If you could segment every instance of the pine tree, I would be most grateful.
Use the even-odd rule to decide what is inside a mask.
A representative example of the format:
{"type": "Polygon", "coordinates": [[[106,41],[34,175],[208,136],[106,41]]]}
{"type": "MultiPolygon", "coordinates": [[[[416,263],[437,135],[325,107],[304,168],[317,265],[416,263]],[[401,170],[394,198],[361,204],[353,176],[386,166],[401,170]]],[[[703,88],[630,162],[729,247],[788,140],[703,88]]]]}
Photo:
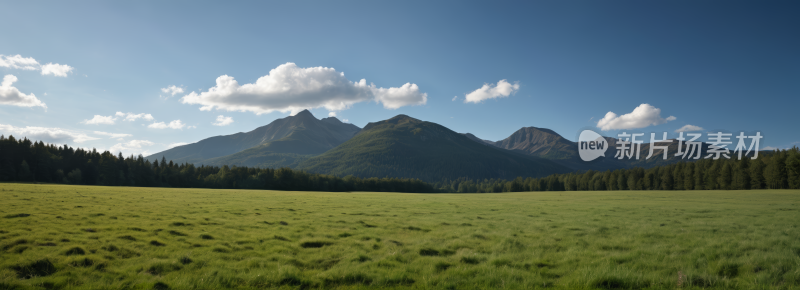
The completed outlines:
{"type": "Polygon", "coordinates": [[[720,166],[721,166],[717,160],[709,160],[711,164],[706,171],[705,176],[704,188],[710,190],[719,189],[718,183],[719,171],[721,170],[720,166]]]}
{"type": "Polygon", "coordinates": [[[683,168],[683,178],[684,186],[683,186],[685,190],[693,190],[694,188],[694,175],[695,163],[687,163],[683,168]]]}
{"type": "Polygon", "coordinates": [[[785,157],[783,153],[778,153],[771,158],[769,163],[766,168],[765,172],[765,176],[767,187],[771,189],[781,189],[786,188],[786,178],[787,180],[785,157]]]}
{"type": "Polygon", "coordinates": [[[732,177],[732,172],[731,167],[729,162],[722,161],[720,161],[725,163],[722,165],[722,169],[718,177],[718,181],[719,187],[717,187],[724,190],[728,190],[731,189],[732,177]]]}
{"type": "Polygon", "coordinates": [[[684,190],[683,173],[682,168],[684,163],[679,163],[674,165],[671,171],[672,172],[673,180],[673,189],[676,190],[684,190]]]}
{"type": "Polygon", "coordinates": [[[33,177],[30,168],[28,164],[24,159],[21,164],[20,169],[18,176],[19,181],[33,181],[33,177]]]}
{"type": "Polygon", "coordinates": [[[750,182],[751,184],[749,173],[749,158],[744,158],[744,159],[736,161],[735,164],[733,176],[734,184],[734,189],[741,190],[745,190],[750,189],[750,182]]]}
{"type": "Polygon", "coordinates": [[[765,169],[763,159],[759,159],[751,160],[749,171],[750,181],[750,189],[762,189],[766,188],[764,173],[765,169]]]}
{"type": "Polygon", "coordinates": [[[800,189],[800,154],[796,152],[791,152],[789,156],[786,161],[786,168],[789,188],[796,189],[800,189]]]}
{"type": "Polygon", "coordinates": [[[627,188],[630,190],[638,190],[637,183],[639,180],[637,175],[635,171],[633,170],[629,170],[627,180],[627,188]]]}
{"type": "Polygon", "coordinates": [[[706,162],[696,162],[695,164],[694,177],[693,176],[694,182],[694,189],[697,190],[701,190],[706,189],[705,186],[705,180],[704,171],[706,167],[705,166],[706,162]]]}
{"type": "Polygon", "coordinates": [[[617,178],[617,189],[620,190],[626,190],[628,189],[627,184],[627,177],[625,172],[624,171],[620,171],[617,178]]]}
{"type": "Polygon", "coordinates": [[[80,169],[74,169],[74,170],[67,174],[67,180],[72,184],[81,184],[82,180],[82,173],[80,169]]]}
{"type": "Polygon", "coordinates": [[[652,170],[648,170],[645,174],[644,181],[644,189],[649,190],[653,190],[654,188],[654,174],[652,170]]]}
{"type": "Polygon", "coordinates": [[[16,180],[16,171],[13,165],[7,160],[3,160],[5,161],[0,161],[0,181],[11,181],[16,180]]]}
{"type": "Polygon", "coordinates": [[[674,188],[674,180],[673,176],[672,171],[666,168],[662,170],[661,185],[661,189],[664,190],[673,190],[674,188]]]}

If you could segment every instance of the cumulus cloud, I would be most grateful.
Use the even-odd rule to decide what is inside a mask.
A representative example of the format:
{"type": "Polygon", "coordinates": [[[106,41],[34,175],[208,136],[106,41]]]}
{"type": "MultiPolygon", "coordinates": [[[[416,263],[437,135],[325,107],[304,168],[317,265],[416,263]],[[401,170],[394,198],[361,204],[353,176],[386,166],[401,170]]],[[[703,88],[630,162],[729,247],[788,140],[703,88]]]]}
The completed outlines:
{"type": "Polygon", "coordinates": [[[111,116],[93,115],[95,116],[91,119],[81,121],[82,124],[100,125],[101,124],[111,125],[115,124],[116,117],[111,116]]]}
{"type": "Polygon", "coordinates": [[[109,136],[111,138],[116,139],[120,139],[133,136],[131,134],[117,133],[111,133],[99,131],[94,131],[94,134],[105,136],[109,136]]]}
{"type": "Polygon", "coordinates": [[[120,117],[124,117],[124,121],[135,121],[139,119],[143,119],[149,121],[153,121],[154,117],[150,114],[142,113],[139,114],[129,113],[116,112],[115,116],[120,117]]]}
{"type": "Polygon", "coordinates": [[[219,126],[224,126],[232,124],[235,121],[231,118],[233,117],[224,117],[223,115],[219,115],[216,119],[216,122],[212,123],[212,125],[219,126]]]}
{"type": "Polygon", "coordinates": [[[24,107],[43,107],[46,111],[47,107],[46,104],[40,100],[32,93],[27,95],[21,92],[15,87],[11,85],[19,79],[11,74],[5,76],[0,84],[0,104],[5,105],[10,105],[24,107]]]}
{"type": "Polygon", "coordinates": [[[68,65],[55,64],[51,63],[47,63],[41,67],[41,74],[44,75],[52,74],[53,76],[67,77],[67,74],[73,70],[74,68],[68,65]]]}
{"type": "Polygon", "coordinates": [[[330,111],[338,111],[346,109],[356,103],[374,100],[389,109],[395,109],[403,106],[425,104],[427,100],[427,94],[420,92],[417,85],[408,83],[398,88],[379,88],[363,79],[357,82],[352,82],[345,78],[344,73],[338,72],[333,68],[319,67],[301,68],[293,63],[285,63],[271,70],[268,75],[260,77],[255,83],[240,85],[233,77],[226,75],[216,78],[216,85],[205,92],[192,92],[181,98],[181,103],[202,105],[200,110],[206,111],[214,109],[220,110],[250,112],[261,114],[277,111],[295,114],[305,109],[309,109],[323,107],[330,111]]]}
{"type": "Polygon", "coordinates": [[[503,97],[507,97],[512,94],[514,94],[519,90],[519,86],[518,82],[511,84],[504,79],[499,81],[498,81],[496,85],[490,84],[485,84],[480,88],[472,92],[467,94],[464,102],[467,103],[471,102],[474,103],[479,103],[487,99],[491,99],[503,97]]]}
{"type": "Polygon", "coordinates": [[[178,142],[174,143],[168,144],[166,149],[170,149],[176,147],[186,145],[190,143],[182,142],[178,142]]]}
{"type": "Polygon", "coordinates": [[[91,137],[83,133],[76,132],[59,128],[33,127],[32,126],[20,127],[16,127],[9,125],[0,124],[0,134],[4,134],[7,137],[12,135],[19,139],[26,137],[31,140],[37,140],[49,143],[58,144],[64,144],[70,142],[79,143],[100,139],[95,137],[91,137]]]}
{"type": "Polygon", "coordinates": [[[15,69],[32,70],[36,70],[41,65],[35,59],[31,58],[25,58],[18,54],[13,56],[0,55],[0,67],[6,67],[15,69]]]}
{"type": "Polygon", "coordinates": [[[166,94],[170,94],[170,96],[175,96],[176,94],[180,94],[184,93],[184,89],[182,87],[178,87],[174,85],[172,85],[166,88],[161,88],[161,91],[166,94]]]}
{"type": "Polygon", "coordinates": [[[700,131],[704,130],[703,128],[698,126],[688,124],[674,131],[677,132],[687,132],[696,131],[700,131]]]}
{"type": "Polygon", "coordinates": [[[665,118],[660,117],[661,110],[645,103],[637,107],[630,113],[619,116],[614,113],[609,111],[603,118],[598,121],[597,127],[604,131],[612,130],[633,129],[637,129],[647,127],[653,125],[659,125],[676,119],[676,117],[672,116],[665,118]]]}
{"type": "Polygon", "coordinates": [[[162,122],[155,122],[149,125],[148,124],[148,128],[161,129],[165,129],[169,128],[174,129],[181,129],[187,125],[183,123],[179,120],[174,120],[167,124],[168,123],[162,122]]]}
{"type": "Polygon", "coordinates": [[[118,143],[112,146],[109,150],[112,153],[117,153],[121,152],[125,155],[131,155],[144,154],[148,152],[142,148],[154,145],[156,143],[146,140],[130,140],[132,141],[122,143],[118,143]]]}
{"type": "Polygon", "coordinates": [[[370,85],[370,89],[373,93],[376,101],[383,104],[384,108],[391,109],[396,109],[405,106],[423,104],[427,102],[427,93],[420,93],[419,88],[416,84],[407,83],[398,88],[393,87],[389,88],[378,88],[373,84],[370,85]]]}
{"type": "Polygon", "coordinates": [[[18,54],[13,56],[0,55],[0,67],[6,67],[15,69],[32,70],[41,70],[41,75],[46,75],[50,74],[57,76],[66,77],[67,73],[71,72],[74,68],[68,65],[49,63],[42,65],[32,57],[25,58],[18,54]]]}
{"type": "Polygon", "coordinates": [[[451,101],[455,101],[458,97],[459,96],[454,96],[451,101]]]}
{"type": "Polygon", "coordinates": [[[328,117],[336,117],[336,112],[329,112],[328,117]]]}

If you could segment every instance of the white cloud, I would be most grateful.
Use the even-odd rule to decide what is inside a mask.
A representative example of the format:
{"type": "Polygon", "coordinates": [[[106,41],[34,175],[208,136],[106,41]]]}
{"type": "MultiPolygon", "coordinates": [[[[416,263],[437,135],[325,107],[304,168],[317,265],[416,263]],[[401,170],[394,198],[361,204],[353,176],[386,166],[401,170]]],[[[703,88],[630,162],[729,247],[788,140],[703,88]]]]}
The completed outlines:
{"type": "Polygon", "coordinates": [[[11,56],[0,55],[0,67],[4,67],[27,70],[41,70],[41,75],[46,75],[50,74],[57,76],[66,77],[67,73],[71,72],[74,68],[68,65],[49,63],[42,65],[32,57],[25,58],[18,54],[17,55],[11,56]]]}
{"type": "Polygon", "coordinates": [[[190,143],[182,142],[178,142],[174,143],[168,144],[166,149],[170,149],[176,147],[189,144],[190,143]]]}
{"type": "Polygon", "coordinates": [[[142,113],[138,114],[128,113],[116,112],[116,116],[120,117],[124,117],[124,121],[135,121],[139,119],[143,119],[149,121],[153,121],[154,117],[150,114],[142,113]]]}
{"type": "Polygon", "coordinates": [[[97,125],[104,124],[111,125],[115,124],[116,117],[110,116],[94,115],[93,119],[88,120],[84,120],[80,123],[87,124],[97,125]]]}
{"type": "Polygon", "coordinates": [[[26,137],[31,140],[37,140],[49,143],[58,144],[64,144],[68,142],[80,143],[99,139],[100,138],[91,137],[83,133],[75,132],[58,128],[35,127],[27,126],[23,128],[0,124],[0,134],[4,134],[7,138],[9,135],[13,135],[18,139],[26,137]]]}
{"type": "Polygon", "coordinates": [[[40,100],[32,93],[27,95],[21,92],[15,87],[11,85],[18,80],[15,76],[10,74],[5,76],[0,84],[0,105],[10,105],[24,107],[43,107],[46,111],[47,107],[46,104],[40,100]]]}
{"type": "Polygon", "coordinates": [[[604,131],[612,130],[631,129],[635,129],[647,127],[653,125],[663,124],[669,121],[673,121],[677,117],[671,116],[664,118],[660,117],[661,110],[645,103],[638,106],[630,113],[619,116],[614,113],[609,111],[602,119],[597,122],[597,127],[604,131]]]}
{"type": "Polygon", "coordinates": [[[133,136],[131,134],[117,133],[111,133],[99,131],[94,131],[94,134],[106,136],[108,136],[115,139],[119,139],[129,137],[133,136]]]}
{"type": "Polygon", "coordinates": [[[64,65],[49,63],[47,63],[41,67],[41,74],[44,75],[52,74],[53,76],[67,77],[67,73],[71,72],[74,68],[68,65],[64,65]]]}
{"type": "Polygon", "coordinates": [[[25,58],[18,54],[14,56],[10,56],[0,55],[0,67],[6,67],[15,69],[32,70],[37,70],[40,65],[35,59],[31,58],[25,58]]]}
{"type": "Polygon", "coordinates": [[[420,93],[419,88],[416,84],[407,83],[398,88],[393,87],[389,88],[377,88],[371,83],[370,88],[375,97],[375,100],[383,104],[384,108],[391,109],[396,109],[404,106],[425,104],[427,101],[427,93],[420,93]]]}
{"type": "Polygon", "coordinates": [[[188,126],[185,128],[190,129],[195,129],[198,127],[196,126],[192,125],[194,126],[188,126]]]}
{"type": "Polygon", "coordinates": [[[342,119],[342,122],[345,123],[349,123],[349,119],[342,119]]]}
{"type": "Polygon", "coordinates": [[[357,82],[352,82],[345,78],[344,73],[338,72],[333,68],[319,67],[301,68],[293,63],[285,63],[271,70],[268,75],[260,77],[255,83],[240,85],[233,77],[226,75],[216,78],[216,85],[205,92],[192,92],[180,99],[182,103],[202,105],[200,110],[206,111],[214,109],[232,111],[246,111],[262,114],[278,111],[296,113],[306,109],[323,107],[330,111],[338,111],[346,109],[356,103],[374,100],[389,109],[395,109],[403,106],[425,104],[427,100],[427,94],[420,93],[417,85],[408,83],[398,88],[378,88],[373,84],[368,85],[364,79],[357,82]]]}
{"type": "Polygon", "coordinates": [[[148,128],[163,129],[169,128],[174,129],[182,129],[182,128],[187,125],[183,123],[179,120],[174,120],[167,124],[164,122],[155,122],[147,126],[148,128]]]}
{"type": "Polygon", "coordinates": [[[698,126],[688,124],[674,131],[677,132],[687,132],[696,131],[700,131],[704,130],[703,128],[698,126]]]}
{"type": "Polygon", "coordinates": [[[139,119],[143,119],[149,121],[153,121],[154,117],[150,114],[143,113],[137,114],[130,113],[116,112],[115,115],[111,116],[94,115],[92,119],[83,121],[80,123],[87,124],[96,124],[94,125],[103,124],[114,125],[116,120],[120,117],[125,121],[135,121],[139,119]]]}
{"type": "Polygon", "coordinates": [[[329,112],[328,117],[336,117],[336,112],[329,112]]]}
{"type": "Polygon", "coordinates": [[[451,101],[455,101],[458,97],[459,96],[454,96],[451,101]]]}
{"type": "Polygon", "coordinates": [[[219,115],[216,119],[216,122],[212,123],[212,125],[219,126],[224,126],[232,124],[235,121],[231,118],[233,117],[224,117],[223,115],[219,115]]]}
{"type": "Polygon", "coordinates": [[[154,145],[156,143],[146,140],[132,140],[128,142],[119,143],[112,146],[109,150],[112,154],[115,154],[121,152],[125,155],[129,155],[133,154],[134,155],[143,154],[147,152],[146,150],[141,150],[145,147],[154,145]]]}
{"type": "Polygon", "coordinates": [[[796,145],[800,145],[800,141],[796,141],[798,142],[793,142],[788,145],[784,146],[780,146],[776,147],[772,146],[766,146],[758,149],[761,150],[767,150],[771,151],[778,150],[786,150],[793,149],[791,148],[798,146],[796,145]]]}
{"type": "Polygon", "coordinates": [[[498,81],[496,85],[489,84],[485,84],[480,88],[472,92],[467,94],[464,102],[467,103],[471,102],[474,103],[479,103],[486,99],[490,99],[503,97],[507,97],[512,94],[514,94],[519,90],[519,86],[518,82],[511,84],[504,79],[499,81],[498,81]]]}
{"type": "Polygon", "coordinates": [[[172,85],[166,88],[161,88],[161,91],[164,93],[172,95],[170,96],[175,96],[176,94],[180,94],[184,93],[184,88],[175,86],[176,85],[172,85]]]}

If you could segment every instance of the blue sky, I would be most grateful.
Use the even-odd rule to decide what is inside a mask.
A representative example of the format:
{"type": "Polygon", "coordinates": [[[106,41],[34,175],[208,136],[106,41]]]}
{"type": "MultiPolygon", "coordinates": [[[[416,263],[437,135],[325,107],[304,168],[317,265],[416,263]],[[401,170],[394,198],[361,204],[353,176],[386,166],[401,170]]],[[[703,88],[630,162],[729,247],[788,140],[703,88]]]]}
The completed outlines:
{"type": "Polygon", "coordinates": [[[702,131],[763,132],[762,146],[785,148],[800,143],[796,119],[800,93],[800,3],[788,1],[593,1],[479,2],[452,1],[240,2],[160,1],[68,3],[19,1],[3,3],[1,11],[0,75],[6,76],[0,96],[0,132],[79,147],[121,151],[126,155],[159,152],[174,144],[195,142],[211,136],[249,131],[306,106],[320,119],[331,113],[358,126],[404,114],[491,140],[501,140],[524,126],[551,128],[572,141],[582,129],[592,128],[610,137],[624,131],[671,133],[687,125],[702,127],[702,131]],[[222,75],[236,80],[241,87],[221,87],[217,82],[222,75]],[[183,93],[162,92],[171,85],[183,89],[183,93]],[[106,123],[86,122],[96,115],[105,117],[106,123]],[[332,83],[315,90],[312,85],[323,81],[332,83]],[[637,114],[617,119],[612,117],[631,113],[638,107],[637,114]],[[264,84],[248,86],[264,76],[264,84]]]}

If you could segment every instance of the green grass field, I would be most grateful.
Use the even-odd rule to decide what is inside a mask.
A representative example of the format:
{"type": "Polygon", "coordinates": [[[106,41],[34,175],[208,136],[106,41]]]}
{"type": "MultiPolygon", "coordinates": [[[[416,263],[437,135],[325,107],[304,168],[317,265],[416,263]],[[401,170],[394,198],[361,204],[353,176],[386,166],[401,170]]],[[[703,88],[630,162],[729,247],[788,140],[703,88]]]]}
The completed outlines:
{"type": "Polygon", "coordinates": [[[468,289],[478,288],[633,289],[800,289],[800,190],[701,191],[538,192],[498,194],[433,194],[290,192],[240,190],[182,189],[49,185],[0,183],[0,289],[188,289],[327,288],[352,289],[373,288],[468,289]]]}

